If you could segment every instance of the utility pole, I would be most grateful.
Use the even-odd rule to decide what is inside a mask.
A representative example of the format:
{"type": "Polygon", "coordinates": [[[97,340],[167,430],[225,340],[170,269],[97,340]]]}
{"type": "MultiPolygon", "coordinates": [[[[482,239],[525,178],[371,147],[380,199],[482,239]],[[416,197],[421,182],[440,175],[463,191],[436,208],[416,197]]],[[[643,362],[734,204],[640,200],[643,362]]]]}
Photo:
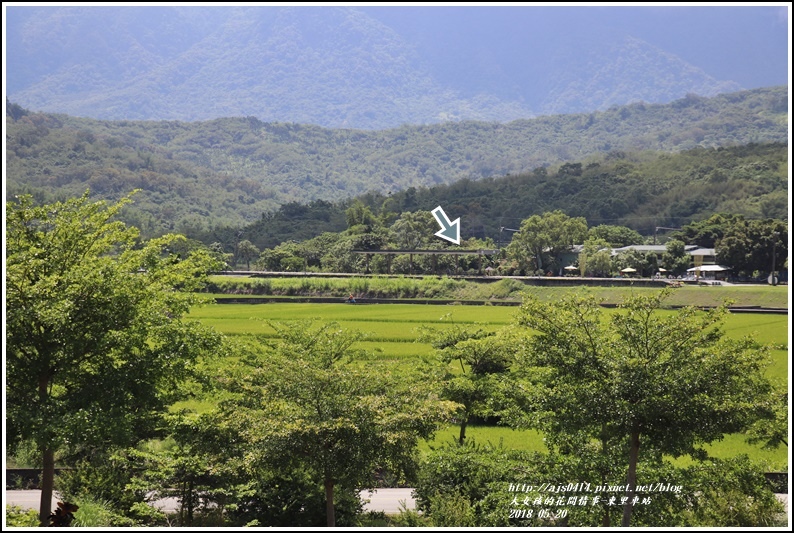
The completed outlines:
{"type": "Polygon", "coordinates": [[[500,228],[499,239],[498,248],[501,249],[502,239],[502,232],[505,230],[517,233],[520,231],[517,229],[513,229],[502,226],[500,228]]]}
{"type": "Polygon", "coordinates": [[[657,241],[657,233],[659,229],[674,230],[679,230],[682,228],[664,227],[658,226],[656,227],[655,227],[653,244],[656,245],[657,241]]]}
{"type": "Polygon", "coordinates": [[[779,234],[778,232],[773,232],[772,238],[773,238],[772,262],[772,266],[770,278],[771,278],[771,284],[776,287],[777,284],[777,279],[775,275],[776,253],[776,245],[779,234]]]}

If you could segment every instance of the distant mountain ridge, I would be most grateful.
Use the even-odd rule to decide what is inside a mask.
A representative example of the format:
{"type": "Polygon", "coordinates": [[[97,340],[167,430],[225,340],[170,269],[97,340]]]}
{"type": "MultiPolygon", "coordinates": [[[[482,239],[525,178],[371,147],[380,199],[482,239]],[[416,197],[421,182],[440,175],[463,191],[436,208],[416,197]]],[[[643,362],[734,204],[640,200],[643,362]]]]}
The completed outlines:
{"type": "Polygon", "coordinates": [[[689,93],[709,97],[742,90],[737,82],[716,80],[698,68],[673,55],[632,36],[627,36],[621,39],[610,42],[604,50],[596,47],[574,51],[570,49],[560,53],[558,61],[576,65],[572,69],[556,72],[549,95],[541,104],[540,111],[546,114],[554,114],[580,112],[585,109],[602,111],[613,105],[622,105],[635,102],[669,102],[689,93]]]}
{"type": "Polygon", "coordinates": [[[602,110],[633,102],[668,102],[691,93],[707,97],[742,89],[735,81],[715,79],[700,68],[631,34],[603,34],[573,44],[559,35],[532,56],[499,63],[493,56],[460,59],[457,68],[466,69],[465,75],[441,77],[439,68],[456,69],[456,64],[441,65],[428,56],[433,47],[442,45],[450,30],[442,24],[420,44],[412,44],[396,30],[362,10],[350,7],[126,7],[8,7],[8,97],[26,108],[102,119],[169,120],[195,121],[232,116],[254,116],[263,121],[296,122],[334,128],[381,129],[407,124],[430,124],[451,121],[474,120],[503,122],[540,115],[602,110]]]}
{"type": "Polygon", "coordinates": [[[31,113],[7,101],[6,195],[32,193],[41,201],[83,194],[87,187],[98,196],[114,199],[138,187],[144,191],[135,199],[140,217],[133,222],[149,234],[176,229],[220,224],[235,225],[249,222],[290,202],[341,201],[370,192],[387,195],[408,189],[531,172],[572,161],[588,163],[591,158],[623,157],[627,152],[648,151],[673,153],[695,148],[710,149],[759,143],[788,143],[788,87],[772,87],[705,98],[691,95],[668,104],[615,106],[601,112],[540,117],[504,123],[468,121],[374,131],[339,129],[279,122],[265,123],[251,116],[190,123],[174,121],[104,121],[53,114],[31,113]]]}

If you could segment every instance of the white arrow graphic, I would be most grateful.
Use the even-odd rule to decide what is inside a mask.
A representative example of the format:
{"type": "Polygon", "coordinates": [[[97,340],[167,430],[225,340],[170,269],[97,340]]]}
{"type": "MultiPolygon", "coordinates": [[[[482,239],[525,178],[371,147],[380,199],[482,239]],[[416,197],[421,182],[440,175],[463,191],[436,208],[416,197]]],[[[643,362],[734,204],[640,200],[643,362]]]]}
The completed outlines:
{"type": "Polygon", "coordinates": [[[451,223],[441,206],[437,206],[432,212],[433,215],[442,228],[442,229],[435,233],[436,236],[454,243],[455,244],[460,245],[460,217],[451,223]]]}

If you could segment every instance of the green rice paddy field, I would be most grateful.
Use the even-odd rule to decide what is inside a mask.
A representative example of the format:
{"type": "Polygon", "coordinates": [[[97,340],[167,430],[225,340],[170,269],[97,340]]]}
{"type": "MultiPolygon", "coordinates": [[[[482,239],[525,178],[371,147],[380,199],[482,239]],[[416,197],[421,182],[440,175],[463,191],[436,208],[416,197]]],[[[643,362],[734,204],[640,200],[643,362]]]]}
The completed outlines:
{"type": "MultiPolygon", "coordinates": [[[[272,303],[268,304],[221,304],[201,306],[193,309],[189,316],[225,334],[242,338],[255,334],[271,337],[275,331],[268,325],[268,321],[284,322],[311,319],[321,322],[336,321],[344,328],[364,332],[368,337],[355,346],[364,350],[363,360],[374,363],[385,361],[410,364],[418,359],[434,357],[431,345],[416,342],[419,326],[448,327],[452,324],[478,324],[494,330],[510,324],[518,308],[486,305],[481,306],[393,304],[361,304],[272,303]]],[[[772,363],[767,370],[768,376],[779,383],[788,383],[788,315],[736,313],[728,316],[724,329],[728,336],[735,337],[752,334],[764,344],[772,346],[772,363]]],[[[502,427],[472,426],[466,433],[474,441],[530,450],[544,450],[542,435],[535,431],[517,431],[502,427]]],[[[770,468],[788,470],[787,448],[769,451],[747,444],[742,435],[728,435],[724,440],[707,447],[710,453],[721,458],[745,453],[756,459],[768,461],[770,468]]],[[[434,441],[421,445],[424,450],[452,440],[457,430],[454,426],[438,431],[434,441]]],[[[201,409],[209,404],[195,402],[187,406],[201,409]]]]}

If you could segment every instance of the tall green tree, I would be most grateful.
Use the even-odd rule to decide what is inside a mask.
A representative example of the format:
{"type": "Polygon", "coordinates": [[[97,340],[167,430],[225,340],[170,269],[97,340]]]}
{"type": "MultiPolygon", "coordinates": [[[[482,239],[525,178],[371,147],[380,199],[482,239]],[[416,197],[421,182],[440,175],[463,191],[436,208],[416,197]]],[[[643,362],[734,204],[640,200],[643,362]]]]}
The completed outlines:
{"type": "Polygon", "coordinates": [[[657,255],[653,252],[649,252],[643,253],[642,251],[634,249],[629,249],[621,252],[612,258],[615,270],[620,271],[626,268],[634,268],[637,272],[637,276],[646,276],[656,272],[657,266],[657,255]]]}
{"type": "Polygon", "coordinates": [[[570,217],[561,211],[557,210],[552,212],[547,212],[542,215],[533,215],[522,222],[519,232],[515,234],[508,248],[508,255],[522,262],[531,260],[538,271],[558,266],[560,254],[568,250],[572,245],[583,243],[587,235],[587,221],[581,217],[570,217]]]}
{"type": "Polygon", "coordinates": [[[245,446],[246,457],[255,464],[269,465],[273,468],[307,469],[316,483],[325,489],[326,525],[335,526],[335,492],[339,489],[356,489],[373,488],[376,469],[409,473],[415,468],[417,439],[428,437],[435,431],[437,424],[452,408],[451,403],[439,401],[427,384],[413,380],[393,379],[390,372],[374,371],[352,360],[354,352],[351,348],[361,335],[340,329],[334,322],[317,326],[304,321],[288,326],[272,324],[280,338],[267,350],[245,359],[242,368],[226,380],[226,386],[235,396],[221,405],[218,418],[245,446]]]}
{"type": "Polygon", "coordinates": [[[238,243],[237,248],[237,258],[241,259],[246,261],[247,268],[250,272],[250,260],[258,257],[260,253],[259,249],[248,240],[247,239],[238,243]]]}
{"type": "Polygon", "coordinates": [[[667,242],[665,246],[665,251],[662,255],[661,259],[661,263],[667,271],[674,275],[680,275],[684,273],[689,266],[691,258],[686,252],[684,242],[677,239],[672,239],[667,242]]]}
{"type": "Polygon", "coordinates": [[[764,272],[772,272],[774,259],[774,271],[780,270],[788,254],[788,226],[784,221],[771,219],[765,220],[745,220],[741,219],[727,228],[722,238],[717,241],[716,246],[717,259],[719,263],[731,267],[735,274],[751,276],[755,271],[764,272]]]}
{"type": "Polygon", "coordinates": [[[609,247],[609,243],[604,239],[590,236],[584,243],[583,249],[578,256],[580,271],[584,270],[584,275],[603,277],[608,277],[612,266],[612,262],[611,251],[609,247]]]}
{"type": "Polygon", "coordinates": [[[358,225],[367,226],[371,226],[375,225],[379,222],[378,218],[372,212],[370,208],[363,203],[360,199],[356,199],[350,207],[345,210],[345,218],[347,223],[348,229],[358,225]]]}
{"type": "Polygon", "coordinates": [[[53,485],[55,453],[58,449],[127,444],[151,433],[154,422],[173,400],[179,383],[199,355],[218,346],[218,338],[198,324],[181,319],[198,300],[189,293],[201,287],[206,272],[218,266],[205,251],[199,250],[179,260],[163,250],[183,237],[172,235],[136,244],[137,230],[113,220],[127,200],[109,206],[104,202],[91,203],[87,192],[82,197],[37,207],[27,195],[7,204],[6,345],[7,438],[10,442],[33,440],[41,451],[43,467],[40,517],[43,524],[49,515],[53,485]]]}
{"type": "Polygon", "coordinates": [[[693,244],[705,248],[714,248],[716,244],[724,235],[727,229],[738,223],[744,221],[744,216],[724,213],[717,213],[704,220],[692,222],[684,226],[679,230],[671,235],[672,238],[680,240],[687,244],[693,244]]]}
{"type": "Polygon", "coordinates": [[[437,351],[440,361],[445,365],[446,369],[441,391],[443,397],[460,405],[456,415],[460,425],[458,442],[461,446],[465,443],[467,427],[472,416],[486,417],[493,413],[489,401],[499,393],[500,379],[509,371],[511,358],[510,353],[511,344],[507,339],[507,334],[497,336],[480,328],[463,327],[457,325],[441,330],[425,328],[418,339],[422,342],[429,342],[437,351]],[[460,373],[453,372],[449,369],[450,362],[459,367],[460,373]]]}
{"type": "Polygon", "coordinates": [[[432,240],[437,239],[434,235],[438,229],[438,225],[430,212],[426,211],[418,211],[414,212],[403,212],[390,228],[394,244],[399,248],[413,250],[427,244],[432,240]]]}
{"type": "Polygon", "coordinates": [[[644,238],[636,231],[630,228],[623,226],[601,224],[591,228],[588,231],[589,238],[593,238],[602,239],[606,241],[610,247],[617,248],[632,245],[639,245],[644,243],[644,238]]]}
{"type": "MultiPolygon", "coordinates": [[[[727,340],[719,327],[727,311],[726,305],[706,312],[689,307],[675,312],[661,312],[662,302],[671,294],[668,289],[651,296],[639,296],[628,299],[617,312],[607,318],[593,297],[569,297],[549,303],[527,296],[518,316],[518,323],[538,333],[527,337],[522,368],[535,368],[530,375],[536,383],[532,415],[542,421],[542,429],[560,444],[570,439],[575,442],[602,441],[605,450],[619,448],[625,452],[627,502],[634,497],[641,449],[654,453],[699,455],[696,446],[721,439],[724,434],[743,431],[759,418],[774,416],[766,403],[772,387],[763,374],[769,359],[753,339],[727,340]]],[[[630,526],[632,506],[625,504],[622,525],[630,526]]]]}

